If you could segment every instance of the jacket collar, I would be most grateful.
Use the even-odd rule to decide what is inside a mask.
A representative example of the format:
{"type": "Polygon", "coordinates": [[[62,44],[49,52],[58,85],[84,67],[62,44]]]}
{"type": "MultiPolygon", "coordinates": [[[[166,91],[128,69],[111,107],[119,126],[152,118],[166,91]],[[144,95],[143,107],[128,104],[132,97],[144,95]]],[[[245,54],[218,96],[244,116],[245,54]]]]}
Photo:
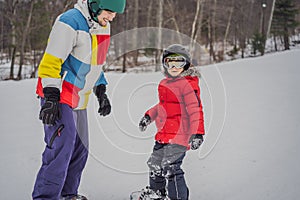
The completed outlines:
{"type": "Polygon", "coordinates": [[[195,67],[190,67],[190,68],[182,72],[179,76],[182,77],[188,76],[192,76],[196,77],[195,76],[200,78],[201,76],[200,71],[199,73],[199,69],[198,71],[195,67]]]}
{"type": "MultiPolygon", "coordinates": [[[[93,20],[92,19],[89,12],[87,2],[87,0],[78,0],[74,7],[75,8],[79,10],[83,15],[86,19],[90,28],[91,30],[91,28],[96,29],[100,29],[102,28],[101,25],[93,20]]],[[[109,26],[109,21],[108,24],[109,26]]]]}

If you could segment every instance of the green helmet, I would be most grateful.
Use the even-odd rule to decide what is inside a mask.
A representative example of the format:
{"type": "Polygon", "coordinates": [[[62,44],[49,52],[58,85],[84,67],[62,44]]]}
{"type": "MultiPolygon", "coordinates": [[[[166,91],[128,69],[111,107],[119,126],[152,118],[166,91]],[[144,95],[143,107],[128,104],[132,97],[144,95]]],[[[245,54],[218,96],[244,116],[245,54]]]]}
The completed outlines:
{"type": "Polygon", "coordinates": [[[126,0],[87,0],[89,11],[91,15],[92,19],[98,22],[97,16],[103,11],[101,10],[109,10],[113,12],[119,13],[123,13],[125,8],[126,0]]]}

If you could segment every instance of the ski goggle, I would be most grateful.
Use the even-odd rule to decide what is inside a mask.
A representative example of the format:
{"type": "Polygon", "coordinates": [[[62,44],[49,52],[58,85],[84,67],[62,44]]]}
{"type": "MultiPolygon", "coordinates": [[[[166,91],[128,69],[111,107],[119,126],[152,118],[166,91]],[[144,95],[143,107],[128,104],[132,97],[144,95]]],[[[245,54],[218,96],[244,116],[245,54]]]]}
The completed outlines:
{"type": "Polygon", "coordinates": [[[174,67],[178,69],[183,68],[184,68],[184,67],[187,63],[186,58],[182,56],[178,55],[179,56],[169,56],[165,58],[164,59],[164,66],[169,69],[173,68],[174,67]]]}

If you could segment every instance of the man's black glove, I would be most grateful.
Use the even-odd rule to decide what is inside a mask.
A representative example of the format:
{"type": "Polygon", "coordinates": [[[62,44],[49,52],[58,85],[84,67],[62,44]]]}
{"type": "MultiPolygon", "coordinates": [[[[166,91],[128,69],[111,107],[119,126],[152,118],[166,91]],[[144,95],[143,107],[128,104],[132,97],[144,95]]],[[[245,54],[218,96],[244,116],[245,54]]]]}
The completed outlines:
{"type": "Polygon", "coordinates": [[[100,84],[94,88],[94,92],[98,99],[99,105],[98,113],[103,116],[109,115],[111,111],[111,107],[110,102],[106,94],[105,95],[106,90],[106,86],[104,84],[100,84]]]}
{"type": "Polygon", "coordinates": [[[147,127],[151,122],[151,120],[150,116],[146,114],[144,117],[143,116],[139,123],[139,127],[140,131],[145,131],[147,127]]]}
{"type": "Polygon", "coordinates": [[[193,134],[190,138],[189,143],[192,150],[197,150],[203,142],[203,135],[201,134],[193,134]]]}
{"type": "Polygon", "coordinates": [[[56,120],[61,119],[61,113],[59,105],[60,97],[60,92],[58,88],[52,87],[44,87],[43,90],[45,101],[40,111],[39,118],[45,125],[55,125],[56,120]]]}

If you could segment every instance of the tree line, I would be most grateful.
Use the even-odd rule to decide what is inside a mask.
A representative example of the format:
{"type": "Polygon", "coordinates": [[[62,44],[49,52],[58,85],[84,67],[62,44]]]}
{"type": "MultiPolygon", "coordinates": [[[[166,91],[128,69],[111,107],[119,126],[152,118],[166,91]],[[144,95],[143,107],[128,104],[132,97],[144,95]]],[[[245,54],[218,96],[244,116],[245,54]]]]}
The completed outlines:
{"type": "MultiPolygon", "coordinates": [[[[118,15],[112,24],[112,36],[110,52],[108,56],[108,70],[113,66],[122,66],[119,70],[126,71],[131,67],[145,64],[141,57],[146,56],[152,58],[151,66],[155,65],[158,70],[159,66],[161,51],[168,43],[182,43],[190,48],[196,64],[200,65],[223,61],[226,56],[233,56],[239,53],[243,59],[248,46],[251,46],[252,54],[264,55],[266,42],[268,38],[273,40],[274,50],[279,50],[279,46],[283,44],[285,51],[294,43],[300,42],[291,40],[291,35],[299,35],[300,31],[299,24],[299,14],[300,2],[296,0],[192,0],[181,1],[177,0],[153,0],[149,1],[139,0],[127,0],[126,13],[118,15]]],[[[0,63],[11,62],[9,79],[22,79],[22,66],[30,64],[32,68],[30,77],[35,77],[39,62],[46,46],[48,36],[54,21],[59,14],[73,7],[77,0],[1,0],[0,4],[1,13],[0,32],[0,63]],[[19,67],[15,73],[14,69],[16,63],[19,67]]]]}

